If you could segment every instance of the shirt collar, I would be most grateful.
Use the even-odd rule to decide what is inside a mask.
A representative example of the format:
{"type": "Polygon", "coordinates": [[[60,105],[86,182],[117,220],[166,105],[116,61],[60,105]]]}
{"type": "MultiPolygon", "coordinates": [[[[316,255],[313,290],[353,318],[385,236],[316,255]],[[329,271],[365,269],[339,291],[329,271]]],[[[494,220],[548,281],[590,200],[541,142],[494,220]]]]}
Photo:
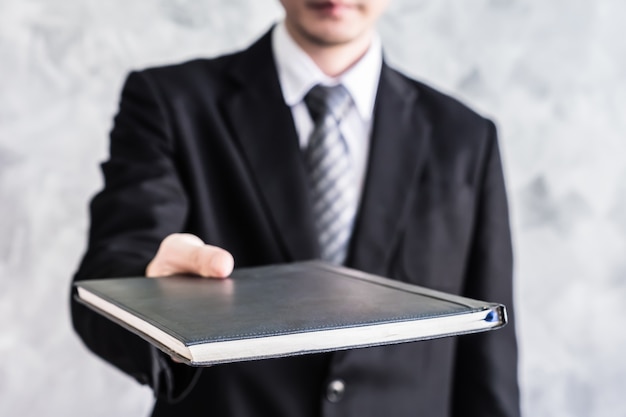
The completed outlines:
{"type": "Polygon", "coordinates": [[[272,35],[272,46],[283,96],[287,105],[293,106],[301,102],[308,91],[317,84],[330,85],[342,83],[349,92],[362,119],[367,121],[371,119],[382,65],[382,49],[380,38],[375,34],[367,52],[360,60],[347,71],[337,78],[329,77],[322,72],[313,61],[296,43],[287,32],[284,22],[280,22],[274,29],[272,35]]]}

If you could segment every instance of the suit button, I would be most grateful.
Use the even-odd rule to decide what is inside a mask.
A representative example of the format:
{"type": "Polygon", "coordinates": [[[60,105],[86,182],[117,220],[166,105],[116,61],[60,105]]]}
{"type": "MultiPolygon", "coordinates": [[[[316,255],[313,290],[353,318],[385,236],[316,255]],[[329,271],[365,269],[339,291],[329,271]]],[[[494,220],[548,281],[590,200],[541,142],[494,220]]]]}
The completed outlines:
{"type": "Polygon", "coordinates": [[[338,403],[343,397],[345,393],[345,385],[344,381],[340,379],[337,379],[332,381],[328,384],[327,389],[326,396],[327,400],[333,403],[338,403]]]}

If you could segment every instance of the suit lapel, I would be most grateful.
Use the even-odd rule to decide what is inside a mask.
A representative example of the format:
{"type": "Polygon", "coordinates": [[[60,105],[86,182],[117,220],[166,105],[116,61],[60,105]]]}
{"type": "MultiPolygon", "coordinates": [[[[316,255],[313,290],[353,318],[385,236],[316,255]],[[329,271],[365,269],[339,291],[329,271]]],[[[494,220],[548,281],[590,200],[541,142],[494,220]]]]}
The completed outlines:
{"type": "Polygon", "coordinates": [[[319,251],[311,218],[309,197],[304,166],[291,111],[284,101],[279,83],[271,49],[271,38],[269,32],[239,57],[241,59],[233,65],[231,74],[239,81],[240,88],[224,100],[223,106],[225,118],[230,119],[232,128],[253,174],[270,220],[277,233],[287,260],[299,260],[317,257],[319,251]]]}
{"type": "Polygon", "coordinates": [[[428,149],[430,133],[430,125],[418,102],[417,91],[405,78],[383,64],[377,98],[367,177],[360,210],[353,238],[349,265],[372,273],[385,274],[390,262],[391,252],[406,221],[408,205],[416,190],[418,173],[422,170],[428,149]]]}

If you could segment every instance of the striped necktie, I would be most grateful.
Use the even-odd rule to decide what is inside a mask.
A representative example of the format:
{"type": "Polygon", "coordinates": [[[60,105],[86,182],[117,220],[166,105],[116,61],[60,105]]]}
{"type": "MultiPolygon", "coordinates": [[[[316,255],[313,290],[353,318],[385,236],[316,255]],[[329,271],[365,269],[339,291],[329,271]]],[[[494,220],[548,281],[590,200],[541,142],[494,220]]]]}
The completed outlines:
{"type": "Polygon", "coordinates": [[[351,98],[347,90],[341,85],[330,87],[317,85],[311,89],[304,100],[315,125],[305,152],[305,157],[311,189],[312,203],[312,210],[317,230],[322,260],[341,265],[345,260],[347,253],[356,211],[357,199],[347,144],[340,131],[339,126],[341,119],[349,108],[351,103],[351,98]]]}

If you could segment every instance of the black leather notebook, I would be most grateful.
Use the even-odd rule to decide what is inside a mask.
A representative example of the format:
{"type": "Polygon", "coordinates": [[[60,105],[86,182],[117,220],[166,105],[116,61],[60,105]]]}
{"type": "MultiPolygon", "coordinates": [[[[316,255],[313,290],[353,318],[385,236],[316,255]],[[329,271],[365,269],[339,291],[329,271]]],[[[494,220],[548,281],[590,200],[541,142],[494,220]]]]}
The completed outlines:
{"type": "Polygon", "coordinates": [[[495,329],[506,324],[506,311],[503,305],[460,297],[317,261],[237,269],[230,278],[221,280],[192,277],[102,279],[76,282],[77,294],[80,301],[146,339],[165,352],[191,365],[202,365],[303,354],[422,340],[495,329]]]}

